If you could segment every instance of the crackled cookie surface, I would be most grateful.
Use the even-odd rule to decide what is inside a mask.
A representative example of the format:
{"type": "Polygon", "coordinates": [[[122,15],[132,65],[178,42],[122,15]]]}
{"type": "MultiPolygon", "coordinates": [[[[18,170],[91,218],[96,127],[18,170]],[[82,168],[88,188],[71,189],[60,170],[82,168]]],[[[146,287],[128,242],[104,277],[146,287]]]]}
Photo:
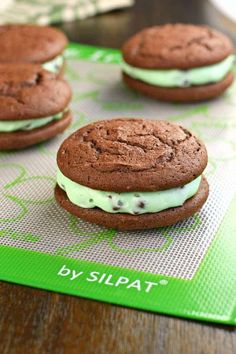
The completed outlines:
{"type": "Polygon", "coordinates": [[[207,154],[204,144],[185,128],[169,122],[130,118],[123,118],[95,122],[80,129],[74,133],[63,142],[58,152],[57,159],[58,168],[57,177],[56,198],[60,205],[70,212],[84,219],[104,226],[125,229],[145,228],[172,224],[193,214],[203,205],[208,195],[208,185],[206,180],[202,175],[207,163],[207,154]]]}
{"type": "Polygon", "coordinates": [[[68,42],[66,37],[63,32],[53,27],[33,25],[26,24],[28,25],[4,25],[0,26],[0,63],[31,63],[40,64],[49,70],[58,74],[62,73],[64,64],[64,51],[68,42]]]}

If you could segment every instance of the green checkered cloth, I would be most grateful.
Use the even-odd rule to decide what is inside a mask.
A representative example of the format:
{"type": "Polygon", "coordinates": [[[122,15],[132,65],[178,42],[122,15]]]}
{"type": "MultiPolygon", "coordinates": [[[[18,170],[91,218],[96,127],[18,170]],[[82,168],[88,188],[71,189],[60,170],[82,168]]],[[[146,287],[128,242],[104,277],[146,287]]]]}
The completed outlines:
{"type": "Polygon", "coordinates": [[[4,6],[0,5],[0,24],[15,23],[35,23],[43,25],[64,21],[71,21],[77,19],[82,19],[93,16],[99,13],[107,12],[113,10],[133,5],[134,0],[4,0],[4,6]]]}

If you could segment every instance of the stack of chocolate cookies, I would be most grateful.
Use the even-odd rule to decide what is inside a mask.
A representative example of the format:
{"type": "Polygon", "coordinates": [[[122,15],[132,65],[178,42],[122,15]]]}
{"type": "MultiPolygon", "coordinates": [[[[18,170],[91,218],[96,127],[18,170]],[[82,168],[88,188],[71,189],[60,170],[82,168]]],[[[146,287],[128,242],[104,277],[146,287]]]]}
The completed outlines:
{"type": "MultiPolygon", "coordinates": [[[[75,132],[62,143],[57,155],[57,184],[55,188],[55,196],[58,203],[66,210],[84,220],[106,227],[124,230],[144,229],[167,226],[190,217],[199,210],[207,200],[209,189],[208,184],[203,174],[207,164],[207,152],[203,142],[185,128],[169,122],[160,120],[153,121],[146,119],[128,118],[99,121],[84,127],[75,132]]],[[[63,79],[64,63],[64,50],[67,44],[67,40],[64,34],[54,28],[29,25],[15,26],[0,26],[0,150],[7,150],[24,148],[51,138],[65,130],[71,121],[71,114],[68,107],[71,99],[71,91],[67,82],[63,79]]],[[[233,46],[230,40],[222,34],[205,26],[200,26],[177,24],[169,24],[146,29],[128,40],[123,47],[122,75],[125,82],[130,88],[160,100],[186,102],[199,101],[216,97],[225,91],[233,82],[232,68],[234,60],[233,46]]]]}
{"type": "Polygon", "coordinates": [[[43,141],[53,137],[65,130],[71,121],[71,115],[68,106],[71,99],[71,90],[68,84],[63,78],[64,67],[65,63],[64,54],[64,50],[67,44],[67,39],[64,34],[56,29],[49,27],[44,27],[33,25],[9,25],[7,26],[0,26],[0,128],[0,150],[8,150],[24,148],[43,141]]]}

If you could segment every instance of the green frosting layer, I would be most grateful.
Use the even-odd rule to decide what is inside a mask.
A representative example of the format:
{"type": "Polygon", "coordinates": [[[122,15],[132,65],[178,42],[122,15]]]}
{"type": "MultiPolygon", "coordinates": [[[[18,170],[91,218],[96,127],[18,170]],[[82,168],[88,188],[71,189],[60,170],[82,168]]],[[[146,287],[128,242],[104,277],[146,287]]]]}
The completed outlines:
{"type": "Polygon", "coordinates": [[[63,55],[59,55],[52,60],[43,64],[42,63],[43,68],[49,71],[54,73],[58,73],[63,65],[64,61],[64,57],[63,55]]]}
{"type": "Polygon", "coordinates": [[[201,176],[200,176],[191,182],[181,187],[161,191],[149,192],[129,192],[119,193],[96,190],[87,187],[79,184],[71,180],[62,174],[62,173],[58,168],[57,175],[57,182],[61,189],[65,191],[70,201],[77,206],[84,208],[92,208],[97,207],[109,213],[125,213],[137,215],[137,214],[152,213],[159,212],[166,209],[183,205],[185,201],[197,193],[201,180],[201,176]]]}
{"type": "Polygon", "coordinates": [[[132,78],[137,79],[152,85],[164,87],[186,87],[194,85],[200,85],[213,83],[221,81],[230,70],[232,69],[235,57],[234,55],[227,56],[227,58],[220,62],[212,65],[200,67],[195,68],[187,70],[170,69],[165,70],[161,70],[143,69],[131,66],[125,62],[122,62],[121,66],[123,71],[132,78]]]}
{"type": "Polygon", "coordinates": [[[65,112],[61,112],[55,115],[43,118],[39,118],[27,120],[6,121],[0,121],[0,132],[12,132],[22,130],[30,130],[38,128],[47,124],[53,121],[54,120],[58,120],[62,118],[64,113],[65,112]]]}

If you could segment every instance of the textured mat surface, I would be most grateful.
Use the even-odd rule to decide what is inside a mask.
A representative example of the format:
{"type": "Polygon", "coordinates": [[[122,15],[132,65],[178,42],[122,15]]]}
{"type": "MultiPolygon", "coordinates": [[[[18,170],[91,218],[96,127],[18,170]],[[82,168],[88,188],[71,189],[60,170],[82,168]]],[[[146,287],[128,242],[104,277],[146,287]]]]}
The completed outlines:
{"type": "Polygon", "coordinates": [[[62,135],[50,141],[20,152],[0,153],[0,250],[1,258],[0,275],[1,279],[145,309],[183,316],[235,324],[236,274],[236,253],[232,238],[236,231],[236,223],[233,216],[236,209],[236,145],[235,141],[236,127],[236,84],[219,99],[205,103],[190,105],[165,104],[142,97],[126,89],[120,79],[119,52],[115,51],[76,45],[72,45],[68,50],[69,59],[67,74],[74,91],[72,108],[74,119],[72,126],[62,135]],[[188,220],[167,228],[136,232],[118,232],[101,228],[81,221],[70,215],[56,205],[53,196],[56,167],[55,157],[60,143],[69,134],[82,125],[94,120],[124,116],[144,117],[154,119],[167,119],[184,125],[203,139],[207,146],[209,154],[209,164],[205,173],[210,185],[210,197],[201,212],[188,220]],[[71,280],[69,279],[83,268],[87,271],[71,280]],[[224,279],[219,279],[221,271],[224,279]]]}

